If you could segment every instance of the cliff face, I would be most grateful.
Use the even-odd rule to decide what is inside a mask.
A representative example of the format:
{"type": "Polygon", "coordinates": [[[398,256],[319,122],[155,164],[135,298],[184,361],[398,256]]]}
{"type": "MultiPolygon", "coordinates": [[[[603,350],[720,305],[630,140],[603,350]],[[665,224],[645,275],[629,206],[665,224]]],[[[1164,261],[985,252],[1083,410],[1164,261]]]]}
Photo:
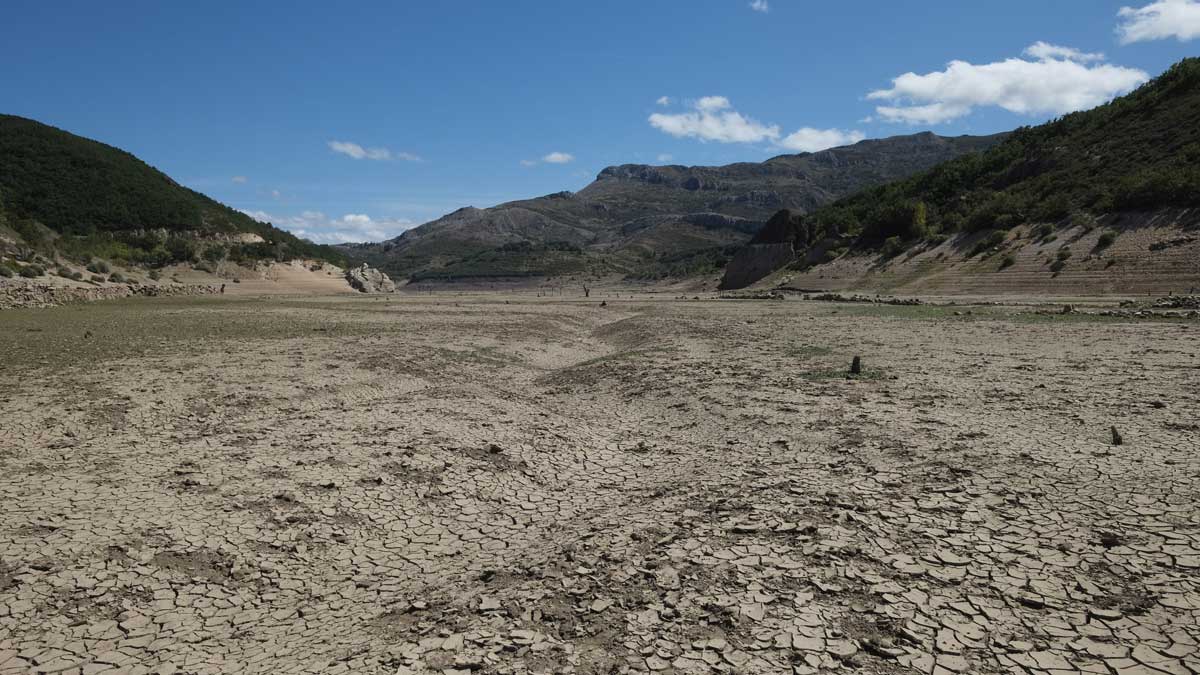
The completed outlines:
{"type": "Polygon", "coordinates": [[[740,249],[727,266],[724,276],[719,287],[720,291],[744,288],[792,262],[795,258],[795,251],[791,243],[776,243],[774,244],[750,244],[740,249]]]}
{"type": "Polygon", "coordinates": [[[803,250],[808,246],[811,235],[800,213],[785,209],[774,214],[744,248],[740,249],[727,266],[719,288],[723,290],[743,288],[763,278],[793,261],[797,250],[803,250]]]}

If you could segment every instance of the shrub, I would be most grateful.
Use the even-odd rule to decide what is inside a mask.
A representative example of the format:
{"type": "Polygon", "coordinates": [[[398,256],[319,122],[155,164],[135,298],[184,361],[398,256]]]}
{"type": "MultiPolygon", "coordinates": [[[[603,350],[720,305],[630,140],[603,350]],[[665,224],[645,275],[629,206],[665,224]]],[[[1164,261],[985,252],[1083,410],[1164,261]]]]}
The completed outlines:
{"type": "Polygon", "coordinates": [[[1065,262],[1067,260],[1071,257],[1072,253],[1069,247],[1064,245],[1058,252],[1056,256],[1057,261],[1065,262]]]}
{"type": "Polygon", "coordinates": [[[102,283],[106,281],[105,277],[98,275],[92,275],[89,280],[94,283],[102,283]]]}
{"type": "Polygon", "coordinates": [[[997,230],[992,232],[985,238],[979,241],[972,250],[968,257],[973,257],[980,254],[1000,246],[1006,241],[1006,232],[997,230]]]}
{"type": "Polygon", "coordinates": [[[10,278],[14,276],[14,270],[8,264],[4,262],[0,262],[0,277],[6,278],[10,278]]]}
{"type": "Polygon", "coordinates": [[[1111,230],[1107,230],[1101,234],[1097,242],[1096,247],[1097,250],[1102,250],[1107,248],[1113,244],[1117,237],[1117,233],[1111,230]]]}
{"type": "Polygon", "coordinates": [[[111,270],[109,264],[103,260],[93,260],[87,267],[88,271],[94,274],[108,274],[111,270]]]}
{"type": "Polygon", "coordinates": [[[148,277],[152,280],[157,281],[162,278],[162,274],[157,270],[149,270],[148,277]]]}
{"type": "Polygon", "coordinates": [[[1096,225],[1097,220],[1095,216],[1089,213],[1081,211],[1076,211],[1071,214],[1071,225],[1083,228],[1086,231],[1093,229],[1096,225]]]}
{"type": "Polygon", "coordinates": [[[83,274],[79,271],[72,271],[70,278],[78,281],[83,279],[83,274]]]}
{"type": "Polygon", "coordinates": [[[1035,227],[1031,232],[1032,237],[1039,240],[1049,238],[1053,233],[1053,226],[1048,223],[1044,223],[1035,227]]]}
{"type": "Polygon", "coordinates": [[[59,266],[56,271],[57,275],[64,278],[71,279],[73,272],[68,268],[64,266],[59,266]]]}
{"type": "Polygon", "coordinates": [[[1015,264],[1015,259],[1013,255],[1009,254],[1004,257],[1001,262],[999,269],[1003,270],[1015,264]]]}
{"type": "Polygon", "coordinates": [[[893,236],[885,239],[882,249],[883,256],[887,258],[891,258],[900,254],[905,248],[899,236],[893,236]]]}
{"type": "Polygon", "coordinates": [[[108,280],[114,283],[122,283],[126,281],[125,277],[119,272],[114,272],[109,275],[108,280]]]}
{"type": "Polygon", "coordinates": [[[21,268],[19,273],[21,277],[28,278],[34,278],[42,276],[44,273],[44,269],[34,263],[30,265],[27,265],[21,268]]]}

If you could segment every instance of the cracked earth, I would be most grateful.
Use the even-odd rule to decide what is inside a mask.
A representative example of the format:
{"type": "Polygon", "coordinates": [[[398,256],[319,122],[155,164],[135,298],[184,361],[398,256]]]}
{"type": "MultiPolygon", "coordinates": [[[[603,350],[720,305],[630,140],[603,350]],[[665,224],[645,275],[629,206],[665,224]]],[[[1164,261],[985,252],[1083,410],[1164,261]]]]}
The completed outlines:
{"type": "Polygon", "coordinates": [[[1041,316],[987,307],[966,316],[928,307],[857,307],[829,303],[647,300],[580,302],[436,298],[303,300],[161,299],[4,313],[0,326],[0,673],[819,673],[1200,673],[1200,323],[1041,316]],[[844,375],[854,355],[863,356],[863,375],[844,375]]]}

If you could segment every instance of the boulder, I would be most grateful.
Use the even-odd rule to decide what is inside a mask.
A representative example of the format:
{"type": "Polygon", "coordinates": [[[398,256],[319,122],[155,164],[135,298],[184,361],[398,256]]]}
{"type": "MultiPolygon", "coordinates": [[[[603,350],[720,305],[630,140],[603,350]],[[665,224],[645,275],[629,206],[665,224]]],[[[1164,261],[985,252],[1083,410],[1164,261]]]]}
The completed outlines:
{"type": "Polygon", "coordinates": [[[367,263],[363,263],[360,267],[348,269],[345,276],[350,285],[355,289],[364,293],[390,293],[395,291],[395,284],[386,274],[379,270],[370,267],[367,263]]]}

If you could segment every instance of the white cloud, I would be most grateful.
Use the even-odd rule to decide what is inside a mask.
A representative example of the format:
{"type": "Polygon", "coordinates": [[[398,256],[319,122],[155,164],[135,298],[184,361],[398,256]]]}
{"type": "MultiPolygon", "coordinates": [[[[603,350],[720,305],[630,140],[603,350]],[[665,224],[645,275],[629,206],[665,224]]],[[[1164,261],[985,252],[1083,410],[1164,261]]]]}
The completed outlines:
{"type": "Polygon", "coordinates": [[[672,114],[658,113],[650,115],[649,121],[652,126],[672,136],[697,138],[703,142],[712,141],[727,143],[747,143],[770,142],[774,148],[796,151],[815,151],[857,142],[866,138],[862,132],[804,127],[784,137],[779,125],[761,123],[736,111],[727,97],[719,96],[705,96],[692,103],[692,111],[672,114]]]}
{"type": "Polygon", "coordinates": [[[829,148],[854,144],[865,139],[865,134],[858,131],[845,131],[837,129],[829,129],[823,130],[808,127],[804,127],[778,141],[778,146],[790,150],[802,152],[814,152],[829,148]]]}
{"type": "Polygon", "coordinates": [[[767,0],[754,0],[748,5],[753,11],[764,13],[768,13],[770,9],[769,4],[767,0]]]}
{"type": "Polygon", "coordinates": [[[543,157],[542,160],[547,163],[560,164],[565,164],[574,161],[575,157],[569,153],[561,152],[551,152],[543,157]]]}
{"type": "Polygon", "coordinates": [[[404,219],[375,219],[365,214],[346,214],[339,218],[331,218],[318,211],[305,211],[298,215],[289,216],[269,213],[260,210],[243,212],[259,221],[271,223],[296,235],[316,243],[329,244],[387,240],[417,225],[411,221],[404,219]]]}
{"type": "Polygon", "coordinates": [[[242,176],[233,176],[231,180],[233,183],[240,184],[245,184],[248,180],[246,176],[242,176]]]}
{"type": "Polygon", "coordinates": [[[1039,41],[1024,50],[1024,55],[1040,60],[1059,59],[1082,62],[1101,61],[1105,60],[1105,55],[1101,53],[1085,53],[1073,48],[1050,44],[1043,41],[1039,41]]]}
{"type": "Polygon", "coordinates": [[[657,161],[665,163],[673,161],[673,157],[671,154],[664,153],[657,155],[657,161]]]}
{"type": "Polygon", "coordinates": [[[958,60],[950,62],[945,70],[921,75],[909,72],[894,79],[891,88],[868,93],[868,99],[890,102],[876,107],[876,114],[886,121],[914,124],[937,124],[969,115],[976,107],[995,106],[1022,115],[1061,114],[1094,107],[1130,90],[1150,79],[1144,71],[1104,63],[1091,65],[1085,62],[1097,60],[1099,55],[1082,53],[1072,49],[1038,42],[1024,52],[1035,60],[1012,58],[1003,61],[978,65],[958,60]]]}
{"type": "Polygon", "coordinates": [[[364,147],[354,142],[333,140],[328,142],[328,147],[334,152],[345,155],[358,160],[364,159],[380,161],[386,161],[394,159],[417,162],[422,161],[420,157],[412,153],[402,152],[393,153],[390,149],[379,147],[364,147]]]}
{"type": "Polygon", "coordinates": [[[1116,30],[1121,45],[1139,42],[1175,38],[1182,42],[1200,37],[1200,0],[1159,0],[1141,8],[1123,7],[1118,12],[1120,22],[1116,30]]]}
{"type": "Polygon", "coordinates": [[[693,104],[694,111],[674,114],[654,113],[648,119],[652,126],[675,137],[693,137],[705,141],[716,141],[726,143],[739,142],[750,143],[776,139],[780,136],[779,126],[762,124],[731,109],[731,105],[727,97],[709,96],[700,99],[693,104]]]}
{"type": "Polygon", "coordinates": [[[656,100],[656,104],[660,106],[669,106],[671,103],[671,98],[667,96],[661,96],[656,100]]]}
{"type": "Polygon", "coordinates": [[[524,167],[532,167],[537,165],[539,161],[533,160],[522,159],[524,160],[520,160],[520,165],[524,167]]]}
{"type": "Polygon", "coordinates": [[[695,108],[700,111],[713,112],[732,108],[732,105],[728,98],[721,96],[705,96],[696,101],[695,108]]]}

